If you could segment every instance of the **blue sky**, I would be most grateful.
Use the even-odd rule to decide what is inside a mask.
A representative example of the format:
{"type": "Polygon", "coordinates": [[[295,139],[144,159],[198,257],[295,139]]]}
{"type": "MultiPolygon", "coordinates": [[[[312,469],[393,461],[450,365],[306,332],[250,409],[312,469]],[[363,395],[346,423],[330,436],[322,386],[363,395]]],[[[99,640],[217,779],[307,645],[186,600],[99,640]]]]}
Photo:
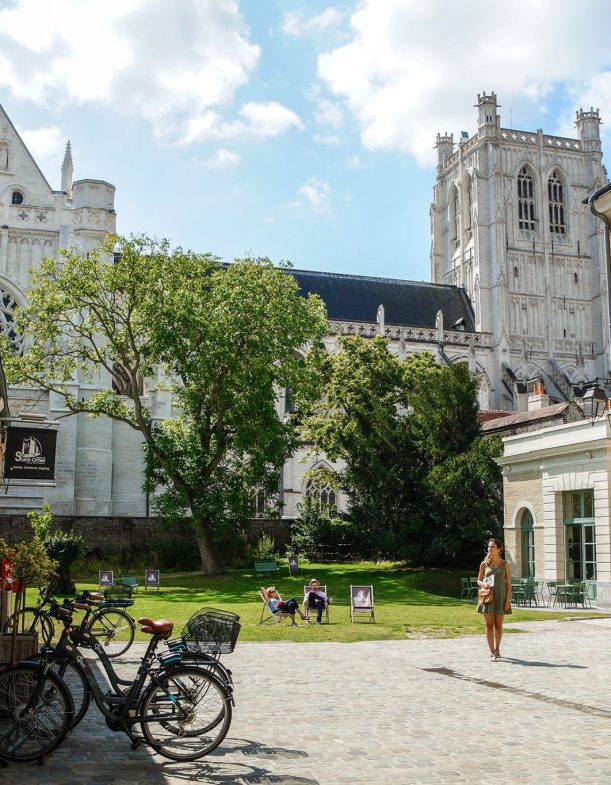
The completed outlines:
{"type": "Polygon", "coordinates": [[[25,138],[53,187],[58,189],[65,141],[71,139],[76,177],[110,180],[117,188],[118,229],[121,233],[142,232],[167,237],[175,244],[231,259],[249,254],[290,261],[300,268],[429,281],[429,207],[433,186],[436,132],[475,132],[475,99],[478,92],[496,90],[503,126],[572,136],[575,108],[600,107],[607,147],[611,125],[611,56],[608,52],[611,6],[606,0],[516,0],[504,5],[483,0],[367,0],[339,3],[315,0],[35,0],[0,0],[0,102],[25,138]]]}

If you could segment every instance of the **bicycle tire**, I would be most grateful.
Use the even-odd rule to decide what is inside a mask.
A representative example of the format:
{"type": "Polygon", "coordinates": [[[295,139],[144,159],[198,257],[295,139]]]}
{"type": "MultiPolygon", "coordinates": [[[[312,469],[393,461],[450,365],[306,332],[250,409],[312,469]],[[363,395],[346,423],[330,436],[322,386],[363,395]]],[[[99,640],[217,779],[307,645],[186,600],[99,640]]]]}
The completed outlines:
{"type": "MultiPolygon", "coordinates": [[[[72,731],[82,720],[86,714],[90,705],[92,696],[90,687],[82,670],[77,663],[70,659],[51,659],[50,665],[50,669],[60,677],[69,689],[74,705],[74,711],[72,720],[68,731],[72,731]]],[[[40,660],[40,655],[29,658],[29,661],[36,662],[40,660]]]]}
{"type": "Polygon", "coordinates": [[[228,688],[233,689],[233,680],[230,673],[222,663],[205,654],[195,651],[187,651],[182,654],[182,659],[181,664],[187,666],[191,665],[205,670],[209,672],[228,688]]]}
{"type": "Polygon", "coordinates": [[[135,635],[135,623],[131,616],[118,608],[110,607],[95,612],[87,626],[87,630],[106,647],[113,643],[113,649],[105,653],[110,658],[119,657],[129,649],[133,642],[135,635]]]}
{"type": "Polygon", "coordinates": [[[37,608],[30,607],[26,607],[7,618],[3,630],[4,634],[12,634],[15,623],[17,623],[17,634],[32,634],[36,631],[39,635],[39,642],[47,644],[51,643],[55,634],[55,628],[53,623],[49,617],[44,612],[40,612],[37,608]]]}
{"type": "Polygon", "coordinates": [[[71,695],[63,680],[54,673],[49,671],[43,675],[38,666],[23,663],[0,673],[0,759],[7,761],[22,762],[40,761],[54,750],[62,741],[68,732],[74,711],[71,695]],[[39,678],[44,678],[40,695],[35,705],[27,715],[23,710],[38,685],[39,678]]]}
{"type": "Polygon", "coordinates": [[[221,682],[205,670],[190,666],[182,666],[157,676],[159,684],[152,683],[144,694],[138,706],[138,713],[144,738],[155,751],[171,760],[188,761],[196,760],[210,753],[223,741],[230,727],[232,716],[231,698],[221,682]]]}

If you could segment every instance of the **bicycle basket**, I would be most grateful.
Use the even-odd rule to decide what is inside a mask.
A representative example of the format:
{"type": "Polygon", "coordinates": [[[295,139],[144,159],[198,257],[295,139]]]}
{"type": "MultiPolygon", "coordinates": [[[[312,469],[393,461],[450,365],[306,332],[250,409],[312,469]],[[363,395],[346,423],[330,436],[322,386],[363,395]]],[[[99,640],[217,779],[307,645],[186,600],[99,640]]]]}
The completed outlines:
{"type": "Polygon", "coordinates": [[[231,653],[234,649],[240,632],[239,616],[233,613],[211,608],[203,608],[194,614],[187,622],[181,633],[181,635],[190,649],[196,648],[200,651],[207,653],[231,653]]]}
{"type": "Polygon", "coordinates": [[[104,589],[103,594],[106,600],[132,598],[133,587],[128,585],[116,584],[112,584],[104,589]]]}

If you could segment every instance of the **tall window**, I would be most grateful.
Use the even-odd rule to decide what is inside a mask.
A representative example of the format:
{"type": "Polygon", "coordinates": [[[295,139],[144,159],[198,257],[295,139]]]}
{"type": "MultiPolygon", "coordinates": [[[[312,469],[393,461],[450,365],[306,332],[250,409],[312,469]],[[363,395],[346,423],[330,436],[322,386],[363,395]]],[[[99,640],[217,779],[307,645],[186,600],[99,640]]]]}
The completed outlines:
{"type": "Polygon", "coordinates": [[[520,525],[521,535],[521,567],[522,577],[531,578],[535,578],[535,556],[534,533],[534,526],[532,514],[527,508],[522,513],[520,525]]]}
{"type": "Polygon", "coordinates": [[[453,250],[459,245],[459,198],[457,189],[453,187],[450,194],[449,207],[449,222],[451,249],[453,250]]]}
{"type": "Polygon", "coordinates": [[[536,231],[535,193],[532,175],[528,167],[524,166],[520,171],[518,177],[518,208],[519,228],[523,230],[536,231]]]}
{"type": "Polygon", "coordinates": [[[554,171],[548,181],[548,191],[550,232],[564,235],[566,231],[565,214],[564,191],[562,180],[557,171],[554,171]]]}
{"type": "Polygon", "coordinates": [[[588,490],[566,492],[563,497],[564,507],[565,552],[566,564],[566,578],[570,580],[596,580],[596,547],[593,490],[588,490]]]}
{"type": "Polygon", "coordinates": [[[322,511],[326,511],[331,507],[336,507],[337,499],[336,490],[330,485],[328,483],[322,484],[313,480],[310,480],[307,485],[305,495],[318,500],[319,508],[322,511]]]}
{"type": "Polygon", "coordinates": [[[466,192],[467,198],[467,214],[466,219],[467,223],[466,230],[467,236],[469,239],[472,235],[472,214],[473,198],[472,181],[469,177],[467,184],[466,192]]]}

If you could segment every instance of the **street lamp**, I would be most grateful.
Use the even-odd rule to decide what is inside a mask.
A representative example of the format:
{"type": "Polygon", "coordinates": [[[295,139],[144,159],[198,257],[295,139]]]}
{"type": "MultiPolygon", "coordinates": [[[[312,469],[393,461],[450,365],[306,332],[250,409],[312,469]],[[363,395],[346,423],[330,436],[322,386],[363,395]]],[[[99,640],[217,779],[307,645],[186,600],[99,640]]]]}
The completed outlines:
{"type": "Polygon", "coordinates": [[[608,399],[604,391],[596,385],[592,385],[584,394],[582,400],[583,409],[585,417],[589,419],[592,425],[604,414],[608,399]]]}

